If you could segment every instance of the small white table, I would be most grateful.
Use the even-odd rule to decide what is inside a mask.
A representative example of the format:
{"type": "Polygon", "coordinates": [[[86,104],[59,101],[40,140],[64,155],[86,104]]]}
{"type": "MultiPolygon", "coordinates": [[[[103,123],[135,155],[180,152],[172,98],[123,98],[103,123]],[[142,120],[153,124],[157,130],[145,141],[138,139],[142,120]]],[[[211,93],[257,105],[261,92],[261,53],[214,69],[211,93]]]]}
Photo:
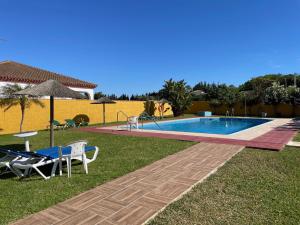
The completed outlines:
{"type": "Polygon", "coordinates": [[[25,142],[25,148],[28,153],[30,150],[29,143],[29,139],[27,138],[35,135],[37,135],[38,132],[34,131],[28,131],[30,132],[26,132],[15,134],[13,136],[21,138],[24,138],[25,142]]]}

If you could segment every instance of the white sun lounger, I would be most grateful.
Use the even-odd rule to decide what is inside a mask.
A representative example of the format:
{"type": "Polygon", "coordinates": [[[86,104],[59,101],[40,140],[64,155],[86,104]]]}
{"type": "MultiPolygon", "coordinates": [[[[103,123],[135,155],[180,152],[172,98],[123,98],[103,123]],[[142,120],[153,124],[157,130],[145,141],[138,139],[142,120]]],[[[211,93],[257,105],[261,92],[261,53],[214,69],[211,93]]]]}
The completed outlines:
{"type": "Polygon", "coordinates": [[[10,162],[11,162],[20,158],[20,154],[19,154],[16,152],[8,150],[2,149],[0,149],[0,151],[3,155],[0,159],[0,168],[4,168],[7,170],[3,173],[12,172],[17,176],[19,175],[16,170],[15,170],[10,166],[10,162]]]}
{"type": "MultiPolygon", "coordinates": [[[[54,176],[58,165],[59,164],[60,175],[62,175],[62,160],[65,160],[67,156],[71,154],[71,145],[66,147],[56,147],[44,149],[39,150],[34,153],[28,152],[24,155],[18,159],[10,162],[10,166],[13,170],[17,171],[18,176],[24,177],[29,175],[33,169],[45,179],[48,179],[54,176]],[[53,164],[50,176],[46,176],[39,168],[43,166],[53,164]]],[[[85,152],[91,151],[95,151],[93,158],[86,161],[87,164],[95,160],[97,156],[99,151],[98,147],[94,146],[87,146],[84,148],[85,152]]],[[[69,167],[68,170],[69,172],[69,167]]]]}
{"type": "Polygon", "coordinates": [[[29,152],[28,155],[24,155],[21,157],[17,159],[10,162],[10,165],[13,170],[17,171],[17,175],[20,177],[25,177],[29,175],[33,169],[45,179],[48,179],[55,175],[56,167],[57,169],[57,164],[60,163],[60,176],[62,173],[61,165],[60,161],[61,162],[60,158],[54,158],[47,156],[33,153],[29,152]],[[47,176],[38,168],[43,166],[53,164],[51,172],[51,176],[47,176]]]}

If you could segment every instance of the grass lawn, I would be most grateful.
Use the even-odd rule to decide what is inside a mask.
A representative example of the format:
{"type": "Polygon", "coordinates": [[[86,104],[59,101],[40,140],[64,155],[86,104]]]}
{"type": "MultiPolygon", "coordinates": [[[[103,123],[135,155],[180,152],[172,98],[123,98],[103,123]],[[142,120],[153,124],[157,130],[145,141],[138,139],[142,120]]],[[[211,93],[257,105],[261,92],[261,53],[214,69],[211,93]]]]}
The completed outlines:
{"type": "MultiPolygon", "coordinates": [[[[41,210],[69,198],[79,193],[135,170],[173,153],[177,152],[194,144],[189,142],[151,138],[132,137],[90,133],[68,130],[55,132],[55,144],[62,145],[77,140],[84,139],[88,140],[89,144],[98,146],[101,150],[97,160],[89,165],[89,174],[85,175],[81,164],[76,166],[72,166],[72,178],[68,179],[65,171],[62,177],[57,176],[46,181],[39,176],[34,175],[32,177],[20,180],[13,176],[9,175],[0,175],[0,224],[5,224],[41,210]]],[[[24,144],[22,139],[15,138],[11,135],[4,135],[0,137],[0,148],[24,149],[24,144]]],[[[49,143],[49,132],[41,131],[38,135],[30,138],[31,150],[47,147],[49,143]]]]}
{"type": "MultiPolygon", "coordinates": [[[[182,225],[199,224],[203,225],[210,224],[280,224],[294,225],[299,224],[300,218],[300,149],[288,147],[284,151],[278,152],[265,151],[252,149],[245,149],[236,156],[205,181],[194,187],[192,191],[187,194],[181,199],[169,206],[148,224],[153,225],[178,224],[182,225]]],[[[300,135],[296,138],[300,141],[300,135]]]]}

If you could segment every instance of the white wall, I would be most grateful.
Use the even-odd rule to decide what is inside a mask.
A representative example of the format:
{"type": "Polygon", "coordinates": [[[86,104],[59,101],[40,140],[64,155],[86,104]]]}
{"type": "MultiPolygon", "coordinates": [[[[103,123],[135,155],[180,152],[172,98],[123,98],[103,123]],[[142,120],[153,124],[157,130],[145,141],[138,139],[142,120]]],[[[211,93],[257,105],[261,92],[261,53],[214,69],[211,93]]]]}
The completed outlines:
{"type": "Polygon", "coordinates": [[[94,100],[94,89],[81,88],[69,87],[71,89],[75,91],[77,91],[83,93],[87,93],[89,95],[89,99],[92,100],[94,100]]]}
{"type": "MultiPolygon", "coordinates": [[[[92,100],[94,100],[94,89],[81,88],[69,87],[71,89],[75,91],[77,91],[83,93],[87,93],[89,95],[89,99],[92,100]]],[[[0,82],[0,88],[8,84],[14,84],[17,82],[0,82]]],[[[21,83],[16,83],[19,84],[22,88],[23,86],[23,88],[27,86],[29,84],[21,83]]],[[[50,97],[44,97],[42,98],[47,98],[47,99],[50,97]]]]}

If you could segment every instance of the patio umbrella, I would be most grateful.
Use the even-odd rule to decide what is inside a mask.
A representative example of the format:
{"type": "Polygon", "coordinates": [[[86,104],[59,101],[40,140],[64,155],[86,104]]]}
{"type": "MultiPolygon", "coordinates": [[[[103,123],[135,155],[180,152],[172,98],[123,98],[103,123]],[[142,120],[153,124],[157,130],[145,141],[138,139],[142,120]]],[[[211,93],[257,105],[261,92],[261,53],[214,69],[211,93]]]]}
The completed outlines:
{"type": "Polygon", "coordinates": [[[17,95],[41,96],[50,96],[50,146],[53,147],[54,145],[54,131],[53,127],[54,113],[54,97],[65,98],[69,98],[82,99],[85,97],[78,92],[74,91],[55,80],[48,80],[44,82],[32,87],[15,93],[17,95]]]}
{"type": "Polygon", "coordinates": [[[103,124],[105,124],[105,104],[115,104],[116,102],[107,97],[102,97],[96,100],[97,101],[90,103],[93,104],[103,104],[103,124]]]}

